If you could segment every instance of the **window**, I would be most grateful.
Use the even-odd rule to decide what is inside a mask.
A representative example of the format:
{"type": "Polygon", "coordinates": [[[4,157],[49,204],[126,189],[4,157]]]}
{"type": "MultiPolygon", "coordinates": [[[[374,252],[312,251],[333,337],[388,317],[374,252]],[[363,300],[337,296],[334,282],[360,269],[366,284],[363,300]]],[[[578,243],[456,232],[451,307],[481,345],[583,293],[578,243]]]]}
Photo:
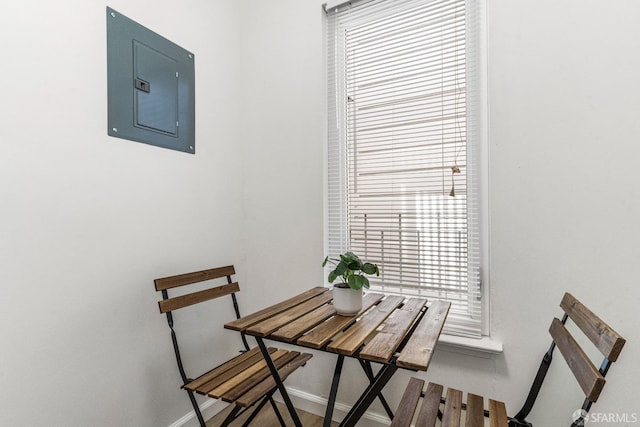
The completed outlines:
{"type": "Polygon", "coordinates": [[[381,267],[381,277],[371,280],[372,289],[394,294],[415,295],[452,301],[452,307],[445,332],[478,338],[482,332],[480,208],[480,187],[479,174],[481,130],[479,46],[479,12],[473,2],[461,0],[361,0],[327,8],[328,74],[328,149],[327,252],[333,256],[349,249],[381,267]]]}

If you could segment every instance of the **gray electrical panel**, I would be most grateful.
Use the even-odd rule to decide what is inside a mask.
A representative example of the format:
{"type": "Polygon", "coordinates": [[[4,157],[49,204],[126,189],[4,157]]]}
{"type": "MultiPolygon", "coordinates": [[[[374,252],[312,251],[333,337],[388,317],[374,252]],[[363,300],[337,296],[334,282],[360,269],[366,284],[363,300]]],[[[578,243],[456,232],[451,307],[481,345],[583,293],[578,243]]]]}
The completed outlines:
{"type": "Polygon", "coordinates": [[[112,9],[107,6],[107,51],[108,73],[108,134],[112,136],[136,141],[189,153],[195,153],[195,93],[194,54],[186,50],[112,9]]]}

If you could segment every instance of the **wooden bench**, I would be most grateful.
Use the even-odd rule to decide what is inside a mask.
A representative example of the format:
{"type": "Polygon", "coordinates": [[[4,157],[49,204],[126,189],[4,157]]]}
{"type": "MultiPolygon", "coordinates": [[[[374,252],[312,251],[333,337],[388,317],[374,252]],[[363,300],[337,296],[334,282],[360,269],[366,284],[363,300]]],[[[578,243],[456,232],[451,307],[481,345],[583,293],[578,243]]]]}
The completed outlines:
{"type": "Polygon", "coordinates": [[[410,380],[399,405],[392,423],[393,427],[410,426],[415,416],[415,427],[435,427],[436,419],[440,418],[442,427],[459,427],[464,410],[465,427],[485,427],[485,418],[489,418],[489,427],[532,427],[526,418],[533,407],[552,360],[552,354],[557,346],[585,396],[580,411],[575,412],[572,427],[583,426],[592,404],[598,400],[605,383],[605,376],[612,363],[616,361],[626,341],[622,337],[590,310],[569,293],[565,293],[560,305],[564,312],[562,319],[554,318],[549,329],[552,339],[552,344],[544,356],[527,398],[521,410],[514,417],[508,417],[505,404],[500,401],[489,399],[486,411],[483,396],[468,393],[465,405],[462,391],[452,388],[443,396],[443,386],[431,382],[423,392],[424,381],[415,377],[410,380]],[[598,368],[574,338],[565,325],[569,318],[594,345],[604,357],[598,368]],[[416,410],[422,397],[423,402],[416,416],[416,410]]]}
{"type": "MultiPolygon", "coordinates": [[[[229,402],[235,406],[221,426],[226,426],[236,418],[259,402],[244,425],[248,425],[267,402],[271,404],[282,426],[285,424],[272,397],[277,387],[259,347],[250,348],[243,333],[241,335],[244,347],[240,355],[210,370],[194,379],[190,378],[186,373],[180,353],[172,311],[225,296],[230,295],[236,317],[241,318],[235,293],[239,291],[239,284],[230,277],[235,274],[234,266],[226,266],[157,279],[154,281],[156,290],[162,293],[163,298],[159,303],[160,313],[165,313],[171,332],[172,340],[179,371],[183,382],[182,388],[187,392],[201,427],[207,427],[195,398],[194,393],[229,402]],[[169,298],[168,291],[176,288],[187,289],[185,286],[205,282],[215,283],[216,279],[226,279],[226,283],[221,285],[217,284],[204,290],[191,291],[169,298]]],[[[309,353],[269,348],[272,360],[283,380],[312,357],[309,353]]]]}

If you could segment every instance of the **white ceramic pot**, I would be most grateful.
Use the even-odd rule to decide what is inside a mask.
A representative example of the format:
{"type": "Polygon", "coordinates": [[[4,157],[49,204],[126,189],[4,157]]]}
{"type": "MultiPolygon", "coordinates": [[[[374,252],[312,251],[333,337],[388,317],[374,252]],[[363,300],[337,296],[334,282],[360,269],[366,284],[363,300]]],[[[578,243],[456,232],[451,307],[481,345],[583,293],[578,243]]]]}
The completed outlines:
{"type": "Polygon", "coordinates": [[[348,316],[354,316],[362,310],[362,304],[363,294],[362,290],[356,290],[349,288],[343,288],[333,287],[333,304],[336,311],[339,315],[348,316]]]}

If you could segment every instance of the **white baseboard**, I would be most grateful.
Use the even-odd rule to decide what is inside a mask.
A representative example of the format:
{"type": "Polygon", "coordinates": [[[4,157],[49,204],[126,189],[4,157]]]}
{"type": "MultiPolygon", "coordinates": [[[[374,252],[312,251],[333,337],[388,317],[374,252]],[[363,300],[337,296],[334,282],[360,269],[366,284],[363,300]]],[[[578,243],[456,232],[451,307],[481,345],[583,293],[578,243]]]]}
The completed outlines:
{"type": "MultiPolygon", "coordinates": [[[[328,399],[323,397],[312,394],[293,387],[286,387],[289,394],[295,407],[313,414],[324,417],[328,399]]],[[[390,426],[390,421],[385,414],[380,414],[370,411],[366,411],[358,425],[358,426],[367,427],[373,427],[390,426]]],[[[228,404],[219,400],[209,399],[199,406],[205,420],[207,420],[211,418],[228,406],[228,404]]],[[[170,425],[169,427],[196,427],[199,425],[194,411],[191,411],[170,425]]],[[[334,419],[341,420],[348,412],[351,408],[350,406],[336,401],[333,416],[334,419]]],[[[281,401],[281,397],[279,393],[275,393],[274,397],[277,401],[281,401]]]]}
{"type": "MultiPolygon", "coordinates": [[[[209,399],[199,406],[199,407],[204,419],[208,420],[227,407],[228,403],[213,399],[209,399]]],[[[199,423],[195,411],[192,410],[176,421],[167,427],[199,427],[199,423]]]]}
{"type": "MultiPolygon", "coordinates": [[[[322,417],[324,416],[328,401],[327,398],[308,393],[299,389],[292,387],[287,387],[287,390],[293,402],[295,407],[322,417]]],[[[358,427],[374,427],[389,426],[391,422],[386,414],[380,414],[369,410],[364,414],[362,418],[358,423],[358,427]]],[[[351,408],[349,405],[336,401],[334,408],[333,417],[334,420],[342,420],[347,414],[351,408]]],[[[280,399],[279,393],[277,394],[278,401],[280,399]]]]}

